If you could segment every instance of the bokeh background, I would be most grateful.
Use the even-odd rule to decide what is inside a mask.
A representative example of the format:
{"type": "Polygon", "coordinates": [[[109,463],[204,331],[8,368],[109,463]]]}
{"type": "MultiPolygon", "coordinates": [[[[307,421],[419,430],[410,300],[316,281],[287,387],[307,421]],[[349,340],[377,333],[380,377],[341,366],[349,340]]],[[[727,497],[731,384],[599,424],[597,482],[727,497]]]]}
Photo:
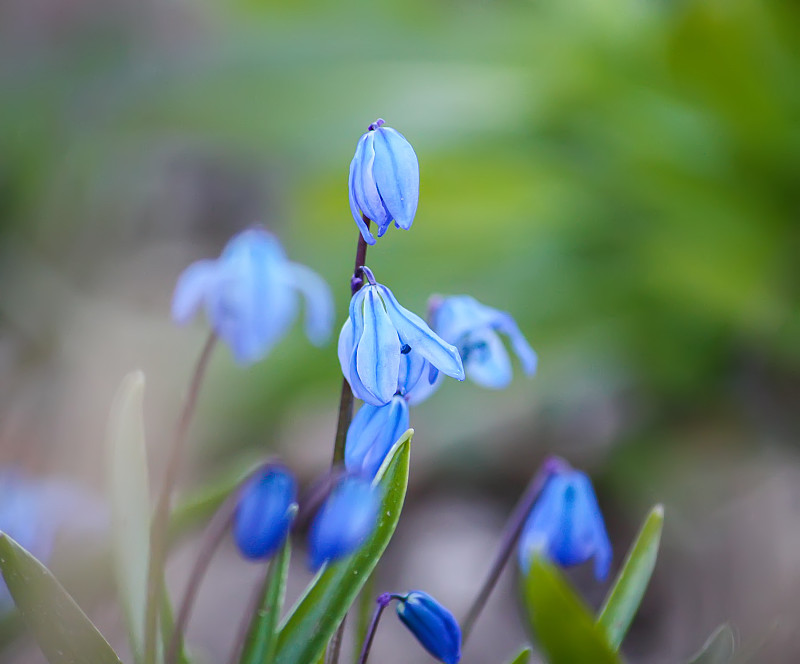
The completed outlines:
{"type": "MultiPolygon", "coordinates": [[[[796,662],[800,656],[800,267],[800,6],[793,0],[455,0],[357,1],[5,0],[0,6],[0,462],[20,464],[34,474],[68,476],[103,495],[105,426],[113,392],[126,371],[139,367],[147,373],[147,430],[155,478],[206,328],[202,323],[180,330],[169,321],[169,302],[176,277],[189,261],[216,256],[231,234],[257,221],[278,234],[292,259],[316,268],[336,291],[337,327],[344,320],[357,233],[347,205],[346,172],[358,136],[379,116],[406,135],[421,158],[421,203],[411,232],[392,230],[368,254],[368,263],[406,306],[422,313],[429,293],[466,293],[513,314],[540,355],[540,372],[500,393],[452,382],[411,414],[415,437],[409,501],[378,580],[378,591],[424,588],[461,615],[481,581],[508,510],[545,454],[556,452],[592,474],[620,561],[642,518],[655,501],[666,504],[666,531],[653,583],[624,648],[630,662],[683,662],[719,623],[731,621],[751,662],[796,662]]],[[[329,464],[340,380],[334,345],[311,348],[298,328],[265,361],[243,370],[223,347],[216,354],[202,395],[182,495],[201,493],[269,454],[280,454],[306,482],[329,464]]],[[[189,633],[199,661],[223,662],[257,573],[227,546],[213,566],[189,633]]],[[[500,663],[525,640],[511,571],[505,575],[465,652],[465,663],[500,663]]],[[[99,573],[71,584],[115,644],[124,642],[122,623],[99,573]]],[[[431,660],[389,619],[379,633],[373,659],[387,663],[431,660]]],[[[197,539],[187,537],[169,566],[174,591],[181,590],[197,539]]],[[[6,637],[2,662],[41,661],[31,644],[6,637]]],[[[604,592],[584,569],[570,576],[595,605],[604,592]]],[[[296,594],[309,577],[298,556],[289,591],[296,594]]]]}

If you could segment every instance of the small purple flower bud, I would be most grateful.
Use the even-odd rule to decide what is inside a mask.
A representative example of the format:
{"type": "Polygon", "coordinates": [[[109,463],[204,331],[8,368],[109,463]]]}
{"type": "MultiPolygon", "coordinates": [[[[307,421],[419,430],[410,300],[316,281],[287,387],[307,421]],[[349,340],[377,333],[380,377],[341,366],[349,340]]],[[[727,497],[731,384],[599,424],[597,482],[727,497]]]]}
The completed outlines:
{"type": "MultiPolygon", "coordinates": [[[[458,350],[434,333],[421,318],[401,306],[388,288],[376,282],[367,268],[363,269],[369,280],[351,299],[349,316],[340,333],[338,349],[341,368],[355,395],[367,403],[376,406],[387,404],[398,391],[402,372],[406,374],[404,381],[408,381],[409,362],[417,363],[418,359],[426,360],[443,373],[459,380],[464,380],[464,369],[458,350]]],[[[415,364],[411,372],[419,378],[421,365],[415,364]]]]}
{"type": "Polygon", "coordinates": [[[325,563],[334,561],[350,554],[360,547],[375,528],[377,522],[379,503],[377,492],[367,480],[359,477],[349,476],[340,481],[317,514],[310,529],[309,538],[310,567],[315,571],[325,563]]]}
{"type": "Polygon", "coordinates": [[[457,664],[461,657],[461,630],[453,614],[424,591],[411,591],[404,597],[399,597],[396,610],[400,619],[429,653],[438,660],[447,664],[457,664]]]}
{"type": "Polygon", "coordinates": [[[285,540],[296,511],[297,484],[293,476],[285,467],[273,464],[265,467],[259,471],[242,487],[234,516],[233,531],[235,542],[244,557],[251,560],[263,560],[272,556],[285,540]]]}
{"type": "Polygon", "coordinates": [[[419,199],[419,167],[416,154],[406,139],[398,131],[386,126],[383,119],[378,119],[358,141],[355,154],[350,166],[348,185],[351,211],[365,241],[370,244],[375,244],[376,240],[368,228],[363,216],[377,224],[379,237],[383,236],[393,221],[396,227],[408,230],[412,225],[419,199]]]}
{"type": "Polygon", "coordinates": [[[529,570],[534,555],[539,554],[564,567],[575,566],[594,558],[594,574],[599,581],[605,579],[609,571],[612,557],[611,545],[590,479],[585,473],[569,468],[555,469],[548,479],[523,528],[519,544],[519,562],[524,573],[529,570]]]}
{"type": "Polygon", "coordinates": [[[172,302],[172,316],[177,323],[183,324],[192,319],[201,306],[205,308],[208,319],[215,332],[231,349],[237,361],[242,364],[249,364],[263,358],[278,340],[284,336],[296,317],[298,306],[298,292],[306,299],[306,334],[317,345],[324,343],[329,336],[333,318],[333,305],[329,288],[318,275],[306,267],[289,261],[276,238],[264,229],[252,228],[236,235],[228,243],[218,259],[197,261],[184,270],[177,283],[172,302]]]}
{"type": "Polygon", "coordinates": [[[455,345],[461,354],[467,376],[481,386],[492,389],[503,389],[511,382],[512,374],[511,361],[498,333],[506,334],[526,374],[534,375],[537,364],[537,356],[509,314],[484,305],[469,296],[464,295],[443,298],[438,296],[432,297],[429,304],[433,329],[446,341],[455,345]]]}

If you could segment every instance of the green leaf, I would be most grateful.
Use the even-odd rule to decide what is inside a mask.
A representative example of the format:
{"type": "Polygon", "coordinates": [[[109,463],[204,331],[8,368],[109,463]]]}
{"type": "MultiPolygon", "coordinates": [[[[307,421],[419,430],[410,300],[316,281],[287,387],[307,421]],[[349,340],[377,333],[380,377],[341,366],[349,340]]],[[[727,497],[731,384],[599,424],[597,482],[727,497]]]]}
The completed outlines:
{"type": "Polygon", "coordinates": [[[511,660],[510,660],[509,664],[527,664],[529,660],[532,653],[531,648],[525,647],[511,660]]]}
{"type": "Polygon", "coordinates": [[[112,519],[112,549],[114,573],[126,621],[132,651],[136,662],[142,661],[149,557],[150,525],[150,503],[143,418],[144,375],[139,370],[125,376],[117,392],[112,405],[107,436],[108,472],[112,519]]]}
{"type": "Polygon", "coordinates": [[[122,664],[114,651],[72,598],[46,568],[29,553],[7,535],[0,533],[0,570],[23,619],[31,630],[36,641],[50,664],[122,664]]]}
{"type": "Polygon", "coordinates": [[[727,623],[720,626],[713,632],[704,645],[702,649],[689,660],[688,664],[729,664],[733,659],[735,648],[735,638],[731,627],[727,623]]]}
{"type": "Polygon", "coordinates": [[[286,582],[291,554],[290,543],[288,537],[286,543],[271,562],[269,571],[265,580],[262,595],[262,602],[252,618],[240,660],[240,664],[265,664],[272,661],[277,643],[277,625],[284,599],[286,582]]]}
{"type": "Polygon", "coordinates": [[[597,621],[606,634],[609,642],[615,650],[619,649],[621,643],[639,607],[654,569],[659,548],[664,518],[663,506],[657,504],[648,515],[634,543],[629,551],[624,564],[608,594],[597,621]]]}
{"type": "Polygon", "coordinates": [[[316,661],[347,612],[354,599],[376,565],[392,536],[400,516],[407,487],[411,439],[413,435],[413,429],[409,429],[398,441],[388,455],[374,481],[383,488],[381,510],[376,528],[361,549],[345,559],[322,569],[309,586],[303,596],[291,611],[280,630],[274,664],[293,664],[316,661]]]}
{"type": "Polygon", "coordinates": [[[550,664],[574,664],[578,662],[590,662],[594,664],[619,664],[620,660],[608,642],[602,629],[597,625],[590,611],[577,596],[556,568],[539,557],[536,557],[524,582],[524,597],[533,630],[541,650],[550,664]]]}

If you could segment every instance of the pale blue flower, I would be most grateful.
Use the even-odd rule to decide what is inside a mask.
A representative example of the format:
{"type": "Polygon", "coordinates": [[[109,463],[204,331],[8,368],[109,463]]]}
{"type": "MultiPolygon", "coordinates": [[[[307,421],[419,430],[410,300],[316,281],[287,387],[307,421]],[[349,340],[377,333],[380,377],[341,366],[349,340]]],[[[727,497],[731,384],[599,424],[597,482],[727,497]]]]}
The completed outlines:
{"type": "Polygon", "coordinates": [[[348,185],[351,211],[365,241],[374,245],[376,241],[361,215],[377,224],[379,237],[383,236],[393,220],[396,227],[408,230],[412,225],[419,199],[419,167],[416,154],[406,139],[397,131],[384,125],[384,119],[378,119],[358,141],[355,154],[350,166],[348,185]]]}
{"type": "Polygon", "coordinates": [[[349,316],[340,333],[338,351],[341,368],[352,389],[355,396],[372,405],[378,406],[388,403],[398,391],[404,354],[414,354],[414,370],[422,366],[417,360],[426,360],[438,370],[459,380],[464,380],[464,369],[458,350],[434,333],[421,318],[401,306],[388,288],[376,282],[368,268],[362,268],[368,281],[351,298],[349,316]]]}
{"type": "Polygon", "coordinates": [[[396,606],[397,615],[425,649],[435,658],[445,664],[457,664],[461,657],[461,631],[458,623],[451,612],[428,594],[422,591],[411,591],[407,595],[396,597],[399,601],[396,606]]]}
{"type": "Polygon", "coordinates": [[[397,393],[387,404],[380,406],[365,404],[361,407],[353,419],[347,433],[345,448],[345,466],[349,472],[360,474],[371,479],[375,476],[387,454],[395,443],[409,427],[409,407],[404,397],[397,393]]]}
{"type": "Polygon", "coordinates": [[[355,476],[347,476],[338,483],[315,517],[310,530],[308,539],[311,569],[316,570],[325,563],[335,561],[353,552],[363,544],[374,529],[377,523],[379,504],[379,498],[376,490],[367,479],[355,476]]]}
{"type": "Polygon", "coordinates": [[[536,372],[537,360],[536,354],[520,331],[510,314],[489,307],[466,295],[431,298],[430,305],[432,327],[444,340],[455,345],[461,354],[467,377],[485,388],[498,389],[506,387],[512,379],[512,368],[509,355],[500,338],[499,333],[506,335],[526,374],[531,376],[536,372]]]}
{"type": "Polygon", "coordinates": [[[548,479],[523,528],[518,548],[520,567],[526,572],[530,567],[534,555],[539,554],[564,567],[575,566],[594,558],[594,573],[598,580],[605,579],[609,571],[612,557],[612,550],[605,526],[590,479],[582,472],[567,467],[553,472],[548,479]]]}
{"type": "Polygon", "coordinates": [[[306,299],[306,332],[312,343],[320,345],[328,338],[333,320],[333,304],[329,288],[321,278],[309,268],[289,261],[276,238],[262,228],[252,228],[236,235],[228,243],[218,259],[196,261],[182,273],[177,283],[172,304],[172,319],[181,324],[188,322],[202,305],[214,331],[231,349],[238,363],[248,364],[263,358],[278,340],[284,336],[297,316],[299,293],[306,299]]]}
{"type": "Polygon", "coordinates": [[[242,488],[234,516],[233,531],[235,542],[243,556],[252,560],[263,560],[272,556],[285,540],[296,510],[297,484],[293,476],[286,467],[275,464],[271,464],[258,471],[242,488]]]}

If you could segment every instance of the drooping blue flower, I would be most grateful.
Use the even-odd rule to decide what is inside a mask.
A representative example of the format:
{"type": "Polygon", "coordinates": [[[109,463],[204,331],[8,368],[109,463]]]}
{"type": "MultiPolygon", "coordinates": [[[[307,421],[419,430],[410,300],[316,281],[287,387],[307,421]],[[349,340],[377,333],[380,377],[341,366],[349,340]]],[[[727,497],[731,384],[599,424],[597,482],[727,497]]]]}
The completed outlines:
{"type": "Polygon", "coordinates": [[[590,479],[585,473],[569,468],[564,468],[550,475],[523,528],[519,544],[519,562],[522,569],[527,572],[535,555],[539,554],[564,567],[575,566],[594,558],[594,574],[599,581],[605,579],[609,571],[612,557],[612,550],[605,526],[590,479]]]}
{"type": "Polygon", "coordinates": [[[457,664],[461,657],[461,630],[452,613],[428,594],[422,591],[411,591],[404,597],[399,597],[396,607],[397,615],[425,649],[436,659],[447,664],[457,664]]]}
{"type": "Polygon", "coordinates": [[[309,534],[310,567],[315,571],[325,563],[337,560],[352,553],[364,543],[376,526],[379,506],[379,497],[369,481],[362,477],[348,476],[339,482],[314,518],[309,534]]]}
{"type": "Polygon", "coordinates": [[[270,464],[259,471],[242,487],[234,517],[233,531],[236,544],[244,557],[253,560],[263,560],[272,556],[282,544],[287,535],[296,510],[297,485],[293,476],[286,467],[274,464],[270,464]]]}
{"type": "Polygon", "coordinates": [[[341,368],[353,391],[354,395],[369,404],[379,406],[388,403],[398,391],[403,355],[416,354],[414,368],[422,366],[417,360],[426,360],[438,370],[459,380],[464,380],[464,369],[461,358],[456,348],[436,335],[421,318],[401,306],[388,288],[376,282],[368,268],[362,268],[368,280],[351,298],[349,316],[340,333],[338,351],[341,368]]]}
{"type": "Polygon", "coordinates": [[[406,139],[398,131],[386,126],[382,118],[369,125],[368,131],[358,140],[355,154],[350,166],[348,185],[351,212],[365,241],[374,245],[376,241],[361,215],[377,224],[379,237],[383,236],[393,220],[396,227],[408,230],[412,225],[419,199],[419,167],[416,154],[406,139]]]}
{"type": "Polygon", "coordinates": [[[537,364],[537,356],[510,315],[482,304],[469,295],[442,297],[432,297],[429,305],[433,329],[445,340],[457,347],[462,357],[467,377],[484,387],[494,389],[504,388],[510,383],[512,376],[511,361],[498,333],[506,334],[526,374],[534,375],[537,364]]]}
{"type": "Polygon", "coordinates": [[[184,270],[177,283],[172,302],[172,317],[180,325],[192,319],[200,307],[204,306],[209,321],[215,332],[231,349],[238,363],[248,364],[263,358],[291,326],[298,312],[298,292],[306,299],[306,332],[312,343],[320,345],[328,338],[333,320],[333,305],[329,288],[321,278],[309,268],[289,261],[276,238],[264,229],[252,228],[235,235],[228,243],[218,259],[197,261],[184,270]]]}
{"type": "Polygon", "coordinates": [[[397,394],[384,406],[363,405],[353,419],[347,433],[345,448],[345,466],[349,472],[363,475],[369,478],[374,478],[384,459],[394,444],[409,427],[409,409],[405,398],[397,394]]]}

